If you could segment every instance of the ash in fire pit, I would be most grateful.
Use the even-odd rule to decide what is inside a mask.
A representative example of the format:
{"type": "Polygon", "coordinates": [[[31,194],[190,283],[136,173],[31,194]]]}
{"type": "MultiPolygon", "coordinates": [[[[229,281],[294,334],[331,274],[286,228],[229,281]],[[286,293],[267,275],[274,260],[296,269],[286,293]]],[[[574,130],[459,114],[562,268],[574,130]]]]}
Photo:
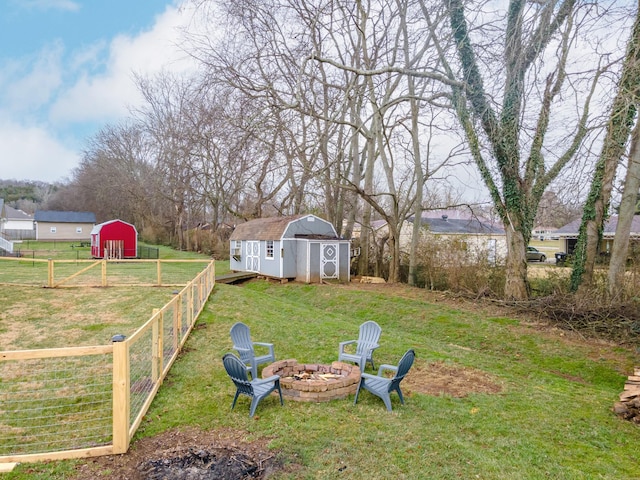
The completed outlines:
{"type": "Polygon", "coordinates": [[[283,396],[295,401],[318,402],[329,401],[335,399],[345,398],[350,394],[355,394],[360,379],[361,373],[358,366],[335,361],[331,365],[317,364],[299,364],[294,358],[276,362],[264,368],[262,374],[264,378],[274,375],[280,375],[280,383],[283,396]]]}
{"type": "Polygon", "coordinates": [[[235,480],[241,480],[259,477],[262,472],[258,465],[253,462],[247,455],[222,449],[215,451],[200,449],[190,449],[180,453],[176,452],[173,456],[149,460],[139,465],[138,470],[145,480],[212,480],[216,479],[235,480]]]}

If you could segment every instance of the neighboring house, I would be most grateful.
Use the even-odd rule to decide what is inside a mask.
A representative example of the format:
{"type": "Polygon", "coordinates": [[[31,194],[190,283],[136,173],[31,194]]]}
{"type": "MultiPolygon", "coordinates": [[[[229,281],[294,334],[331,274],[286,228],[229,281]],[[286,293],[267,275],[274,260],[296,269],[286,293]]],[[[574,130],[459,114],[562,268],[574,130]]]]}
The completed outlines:
{"type": "MultiPolygon", "coordinates": [[[[507,252],[506,235],[502,225],[474,215],[467,211],[448,209],[450,210],[423,211],[420,221],[423,228],[422,232],[428,243],[428,236],[431,235],[443,241],[449,241],[458,248],[475,255],[485,256],[492,263],[498,262],[506,256],[507,252]]],[[[404,252],[409,252],[413,231],[414,215],[403,224],[400,234],[400,249],[404,252]]]]}
{"type": "MultiPolygon", "coordinates": [[[[565,253],[570,254],[574,252],[577,241],[581,219],[577,219],[555,231],[555,235],[559,237],[563,245],[565,253]]],[[[610,253],[615,235],[618,219],[618,215],[611,215],[604,225],[601,243],[599,247],[600,253],[606,254],[610,253]]],[[[630,236],[630,240],[640,241],[640,215],[635,215],[632,222],[630,236]]]]}
{"type": "Polygon", "coordinates": [[[39,210],[35,212],[34,219],[36,226],[36,240],[43,240],[78,241],[85,242],[90,242],[90,233],[94,226],[96,221],[95,214],[91,212],[53,211],[39,210]]]}
{"type": "Polygon", "coordinates": [[[313,215],[299,215],[295,216],[258,219],[237,225],[230,238],[230,270],[253,272],[270,277],[285,279],[293,279],[307,283],[316,283],[326,279],[335,279],[346,282],[350,281],[350,241],[338,237],[335,229],[331,223],[313,215]]]}
{"type": "Polygon", "coordinates": [[[34,220],[33,216],[27,214],[21,210],[16,209],[5,204],[1,215],[0,224],[0,231],[3,237],[9,240],[16,240],[35,239],[35,233],[34,220]]]}
{"type": "Polygon", "coordinates": [[[557,240],[558,236],[556,232],[558,228],[543,226],[545,225],[539,225],[534,227],[532,231],[531,238],[534,239],[543,241],[546,240],[557,240]]]}
{"type": "Polygon", "coordinates": [[[116,219],[99,224],[94,226],[90,232],[91,238],[91,255],[95,258],[119,259],[128,258],[137,258],[137,231],[135,226],[126,222],[116,219]]]}
{"type": "MultiPolygon", "coordinates": [[[[494,263],[507,256],[507,238],[502,224],[477,216],[466,210],[451,210],[437,210],[423,212],[420,221],[423,227],[425,235],[433,235],[444,241],[451,241],[459,248],[467,252],[471,255],[479,255],[494,263]]],[[[408,252],[413,234],[413,225],[414,219],[412,215],[403,226],[400,233],[400,246],[408,252]]]]}

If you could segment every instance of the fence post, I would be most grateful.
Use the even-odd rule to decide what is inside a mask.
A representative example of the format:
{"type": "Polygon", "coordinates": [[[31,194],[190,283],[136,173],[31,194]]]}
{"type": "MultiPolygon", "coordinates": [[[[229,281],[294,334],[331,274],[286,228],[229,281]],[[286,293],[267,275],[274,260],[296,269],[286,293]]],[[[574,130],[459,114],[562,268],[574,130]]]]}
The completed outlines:
{"type": "Polygon", "coordinates": [[[158,381],[162,367],[160,363],[161,359],[162,345],[162,322],[163,314],[158,315],[159,309],[155,308],[152,316],[156,319],[152,325],[152,380],[154,384],[158,381]]]}
{"type": "Polygon", "coordinates": [[[101,283],[102,287],[106,287],[107,285],[107,260],[103,258],[101,266],[101,283]]]}
{"type": "Polygon", "coordinates": [[[194,311],[193,306],[193,283],[191,283],[187,289],[187,321],[189,326],[193,326],[193,315],[194,311]]]}
{"type": "Polygon", "coordinates": [[[130,374],[129,341],[113,342],[113,454],[127,453],[129,445],[130,399],[130,374]]]}
{"type": "Polygon", "coordinates": [[[179,347],[181,341],[182,331],[182,295],[178,295],[175,302],[174,312],[173,319],[173,350],[176,351],[179,347]]]}
{"type": "Polygon", "coordinates": [[[157,286],[161,286],[162,284],[162,272],[161,261],[159,258],[157,261],[157,286]]]}
{"type": "Polygon", "coordinates": [[[49,289],[54,287],[54,260],[50,258],[48,260],[48,280],[47,280],[49,289]]]}

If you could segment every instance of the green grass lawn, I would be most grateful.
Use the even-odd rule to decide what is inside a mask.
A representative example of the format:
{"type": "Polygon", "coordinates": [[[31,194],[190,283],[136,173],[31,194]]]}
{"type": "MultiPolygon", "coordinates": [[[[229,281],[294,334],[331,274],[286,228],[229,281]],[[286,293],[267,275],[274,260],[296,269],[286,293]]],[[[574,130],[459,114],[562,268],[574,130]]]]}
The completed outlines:
{"type": "MultiPolygon", "coordinates": [[[[637,459],[640,428],[613,415],[612,407],[638,359],[634,352],[603,342],[585,342],[556,331],[530,327],[512,318],[459,309],[422,297],[421,291],[408,288],[366,289],[337,285],[272,284],[260,280],[241,286],[217,285],[183,355],[178,359],[133,441],[173,429],[193,426],[207,430],[229,428],[243,432],[247,440],[269,438],[271,447],[285,463],[299,466],[269,478],[287,479],[374,478],[429,479],[621,479],[640,478],[640,463],[637,459]],[[497,394],[473,394],[460,398],[449,395],[429,395],[406,389],[404,407],[393,394],[393,413],[387,413],[381,400],[364,391],[355,407],[352,398],[316,404],[288,402],[282,408],[274,396],[260,402],[256,418],[248,418],[249,400],[242,396],[233,412],[230,408],[235,390],[222,367],[221,356],[231,350],[229,327],[239,319],[251,326],[253,340],[274,342],[277,359],[291,358],[312,362],[330,362],[336,359],[339,341],[356,338],[359,324],[368,319],[377,321],[383,329],[381,344],[374,357],[377,363],[395,363],[408,348],[416,349],[415,372],[422,372],[427,383],[429,366],[435,362],[475,369],[491,376],[503,389],[497,394]]],[[[69,478],[79,461],[67,461],[41,465],[19,465],[6,479],[69,478]]]]}

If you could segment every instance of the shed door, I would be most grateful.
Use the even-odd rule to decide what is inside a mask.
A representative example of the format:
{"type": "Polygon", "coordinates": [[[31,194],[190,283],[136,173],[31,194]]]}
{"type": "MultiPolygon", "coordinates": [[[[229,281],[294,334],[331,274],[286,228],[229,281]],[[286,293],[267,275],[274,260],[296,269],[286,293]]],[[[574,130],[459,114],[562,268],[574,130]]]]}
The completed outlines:
{"type": "Polygon", "coordinates": [[[260,246],[259,241],[246,241],[246,260],[245,269],[248,271],[259,272],[260,262],[260,246]]]}
{"type": "Polygon", "coordinates": [[[339,278],[338,257],[338,243],[321,243],[321,264],[320,266],[321,278],[335,279],[339,278]]]}

